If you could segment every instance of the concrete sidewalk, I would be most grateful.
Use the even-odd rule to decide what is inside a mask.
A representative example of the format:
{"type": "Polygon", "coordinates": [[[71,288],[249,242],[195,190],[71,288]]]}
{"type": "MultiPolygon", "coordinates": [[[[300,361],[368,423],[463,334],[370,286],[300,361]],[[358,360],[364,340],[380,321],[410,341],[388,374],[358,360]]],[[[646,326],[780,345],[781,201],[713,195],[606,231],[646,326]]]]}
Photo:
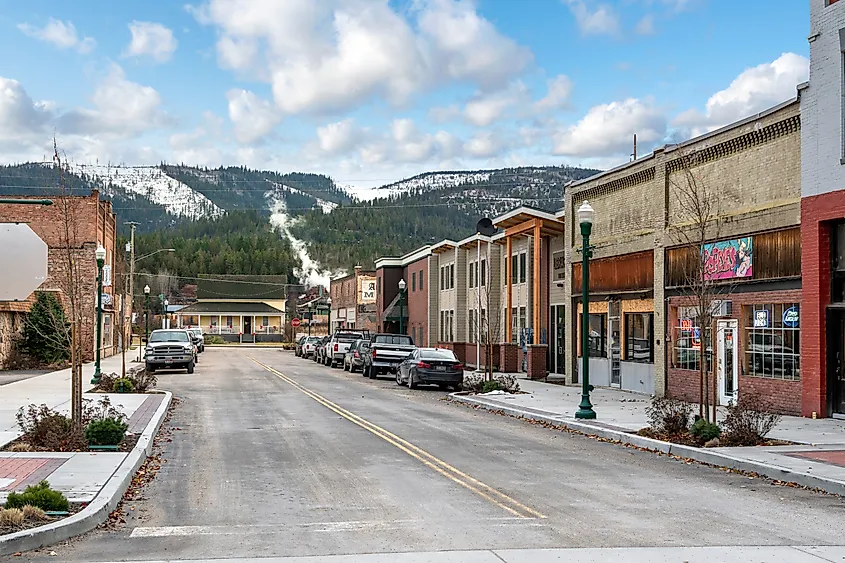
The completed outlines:
{"type": "Polygon", "coordinates": [[[645,409],[651,398],[647,396],[610,389],[597,389],[590,394],[598,418],[590,421],[576,420],[574,416],[580,401],[581,387],[565,386],[521,379],[519,383],[524,394],[481,395],[467,396],[453,393],[451,400],[522,418],[552,423],[587,434],[617,440],[623,443],[694,459],[702,462],[765,475],[773,479],[792,482],[845,496],[845,423],[835,419],[811,419],[785,416],[768,437],[774,439],[789,441],[800,445],[767,447],[698,448],[673,444],[642,437],[635,433],[648,425],[645,409]]]}

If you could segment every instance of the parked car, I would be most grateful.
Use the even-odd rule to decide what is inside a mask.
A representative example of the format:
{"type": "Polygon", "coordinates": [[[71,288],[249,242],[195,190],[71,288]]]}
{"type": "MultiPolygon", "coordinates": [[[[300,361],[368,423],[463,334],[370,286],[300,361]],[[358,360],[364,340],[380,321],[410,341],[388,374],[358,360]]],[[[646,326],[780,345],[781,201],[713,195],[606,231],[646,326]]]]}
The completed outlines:
{"type": "Polygon", "coordinates": [[[366,355],[363,368],[363,376],[374,379],[381,374],[388,373],[396,373],[400,364],[415,348],[412,337],[405,335],[383,333],[372,336],[369,347],[369,354],[366,355]]]}
{"type": "Polygon", "coordinates": [[[319,363],[323,363],[325,355],[326,345],[331,337],[326,336],[321,338],[317,346],[316,352],[313,360],[319,363]]]}
{"type": "Polygon", "coordinates": [[[198,327],[186,329],[191,335],[194,343],[197,347],[199,353],[204,352],[204,336],[202,328],[198,327]]]}
{"type": "Polygon", "coordinates": [[[358,339],[348,347],[347,351],[344,357],[343,368],[345,371],[354,372],[359,368],[363,369],[363,364],[364,360],[363,356],[369,352],[369,339],[358,339]]]}
{"type": "Polygon", "coordinates": [[[308,336],[304,341],[302,346],[301,357],[308,358],[313,358],[316,354],[317,348],[320,342],[320,338],[315,336],[308,336]]]}
{"type": "Polygon", "coordinates": [[[157,369],[185,369],[189,375],[194,373],[197,356],[196,347],[192,341],[190,333],[184,329],[159,329],[151,332],[145,351],[145,368],[153,374],[157,369]]]}
{"type": "Polygon", "coordinates": [[[351,344],[358,340],[369,336],[369,331],[341,330],[337,330],[331,337],[327,344],[323,360],[324,365],[335,367],[339,367],[344,364],[345,356],[351,344]]]}
{"type": "Polygon", "coordinates": [[[297,341],[295,347],[295,356],[298,357],[302,356],[303,352],[303,348],[305,341],[307,338],[307,336],[301,336],[297,341]]]}
{"type": "Polygon", "coordinates": [[[463,390],[464,367],[451,350],[436,348],[418,348],[413,351],[400,364],[396,376],[397,385],[407,384],[410,389],[415,389],[419,385],[437,385],[444,390],[451,386],[457,391],[463,390]]]}

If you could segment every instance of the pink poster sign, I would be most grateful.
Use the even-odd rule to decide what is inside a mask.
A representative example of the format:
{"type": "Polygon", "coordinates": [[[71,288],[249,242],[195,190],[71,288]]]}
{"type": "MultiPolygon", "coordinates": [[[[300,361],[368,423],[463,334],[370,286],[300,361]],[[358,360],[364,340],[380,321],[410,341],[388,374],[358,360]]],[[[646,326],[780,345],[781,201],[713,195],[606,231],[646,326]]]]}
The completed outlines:
{"type": "Polygon", "coordinates": [[[716,280],[751,277],[753,272],[752,247],[752,237],[741,238],[705,244],[702,248],[702,253],[704,261],[704,279],[709,280],[716,280]]]}

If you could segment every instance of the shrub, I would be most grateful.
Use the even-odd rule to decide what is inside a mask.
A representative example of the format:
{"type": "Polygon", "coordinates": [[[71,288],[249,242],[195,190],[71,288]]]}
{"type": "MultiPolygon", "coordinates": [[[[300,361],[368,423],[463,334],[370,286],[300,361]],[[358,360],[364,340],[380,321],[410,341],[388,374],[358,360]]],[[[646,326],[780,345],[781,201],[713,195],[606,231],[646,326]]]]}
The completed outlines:
{"type": "Polygon", "coordinates": [[[500,389],[510,393],[515,393],[519,391],[520,387],[517,379],[514,375],[506,374],[503,374],[494,376],[494,380],[498,382],[500,386],[500,389]]]}
{"type": "Polygon", "coordinates": [[[111,387],[111,391],[115,393],[133,393],[134,389],[134,384],[132,380],[128,378],[118,378],[113,381],[111,387]]]}
{"type": "Polygon", "coordinates": [[[44,509],[30,505],[25,505],[22,509],[24,520],[29,521],[43,521],[47,519],[44,509]]]}
{"type": "Polygon", "coordinates": [[[650,404],[645,409],[649,422],[650,427],[655,431],[669,435],[675,435],[682,434],[688,431],[690,418],[692,414],[693,409],[692,405],[681,400],[667,397],[653,397],[650,404]]]}
{"type": "Polygon", "coordinates": [[[731,402],[726,408],[727,413],[722,425],[725,430],[723,438],[728,444],[738,446],[751,446],[760,444],[781,419],[781,415],[772,412],[770,403],[761,396],[752,392],[741,393],[737,402],[731,402]]]}
{"type": "Polygon", "coordinates": [[[35,301],[32,305],[24,323],[20,345],[23,352],[44,364],[57,364],[67,361],[70,357],[70,336],[69,325],[66,319],[60,302],[53,293],[40,291],[35,293],[35,301]]]}
{"type": "Polygon", "coordinates": [[[225,340],[221,336],[217,335],[206,335],[204,338],[205,344],[218,345],[225,344],[225,340]]]}
{"type": "Polygon", "coordinates": [[[119,444],[124,438],[128,426],[125,422],[115,419],[110,418],[102,420],[95,420],[88,424],[85,430],[85,435],[90,445],[114,446],[119,444]]]}
{"type": "Polygon", "coordinates": [[[132,370],[128,376],[132,383],[135,393],[146,393],[149,389],[154,388],[157,384],[157,378],[155,374],[150,372],[143,368],[137,368],[139,369],[132,370]]]}
{"type": "Polygon", "coordinates": [[[98,420],[114,419],[123,422],[127,417],[117,408],[112,406],[109,396],[102,396],[95,405],[90,399],[83,402],[82,423],[86,428],[90,422],[98,420]]]}
{"type": "Polygon", "coordinates": [[[23,438],[27,443],[36,448],[52,451],[64,452],[84,449],[87,444],[84,436],[80,430],[75,429],[70,418],[54,410],[43,404],[39,406],[32,404],[25,408],[21,407],[16,415],[17,424],[23,434],[23,438]]]}
{"type": "Polygon", "coordinates": [[[8,508],[6,509],[0,509],[0,528],[19,528],[24,524],[25,518],[24,512],[20,509],[16,508],[8,508]]]}
{"type": "Polygon", "coordinates": [[[69,510],[69,505],[68,501],[62,493],[51,489],[47,481],[41,481],[39,484],[27,487],[23,493],[9,493],[5,506],[7,509],[12,508],[22,508],[27,505],[33,506],[49,512],[65,512],[69,510]]]}
{"type": "Polygon", "coordinates": [[[464,390],[473,393],[478,393],[482,391],[483,386],[485,382],[482,374],[472,373],[464,375],[464,381],[463,386],[464,390]]]}
{"type": "Polygon", "coordinates": [[[721,430],[717,424],[708,422],[704,419],[700,418],[691,426],[690,433],[694,436],[699,438],[701,442],[708,442],[720,436],[721,430]]]}
{"type": "Polygon", "coordinates": [[[486,393],[499,390],[502,388],[499,382],[495,380],[491,380],[487,381],[483,381],[481,393],[486,393]]]}
{"type": "Polygon", "coordinates": [[[120,377],[115,373],[107,374],[103,373],[100,377],[100,381],[99,386],[100,390],[107,392],[111,392],[113,388],[114,382],[120,377]]]}
{"type": "Polygon", "coordinates": [[[26,442],[18,442],[14,444],[9,448],[9,452],[31,452],[35,450],[32,445],[26,442]]]}

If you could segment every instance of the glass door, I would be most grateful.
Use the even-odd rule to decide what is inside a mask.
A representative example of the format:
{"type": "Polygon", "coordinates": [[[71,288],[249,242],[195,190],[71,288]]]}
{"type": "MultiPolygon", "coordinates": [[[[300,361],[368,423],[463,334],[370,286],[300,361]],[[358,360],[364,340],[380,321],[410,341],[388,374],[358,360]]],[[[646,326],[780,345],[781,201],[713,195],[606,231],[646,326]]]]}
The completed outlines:
{"type": "Polygon", "coordinates": [[[719,404],[723,406],[736,399],[738,387],[738,365],[737,342],[738,320],[719,320],[717,324],[717,352],[718,356],[717,369],[719,392],[719,404]]]}
{"type": "Polygon", "coordinates": [[[621,301],[611,301],[609,304],[610,356],[611,360],[611,376],[610,383],[611,387],[621,387],[621,301]]]}
{"type": "Polygon", "coordinates": [[[565,307],[561,305],[555,307],[556,311],[556,373],[561,374],[566,374],[565,363],[565,307]]]}

